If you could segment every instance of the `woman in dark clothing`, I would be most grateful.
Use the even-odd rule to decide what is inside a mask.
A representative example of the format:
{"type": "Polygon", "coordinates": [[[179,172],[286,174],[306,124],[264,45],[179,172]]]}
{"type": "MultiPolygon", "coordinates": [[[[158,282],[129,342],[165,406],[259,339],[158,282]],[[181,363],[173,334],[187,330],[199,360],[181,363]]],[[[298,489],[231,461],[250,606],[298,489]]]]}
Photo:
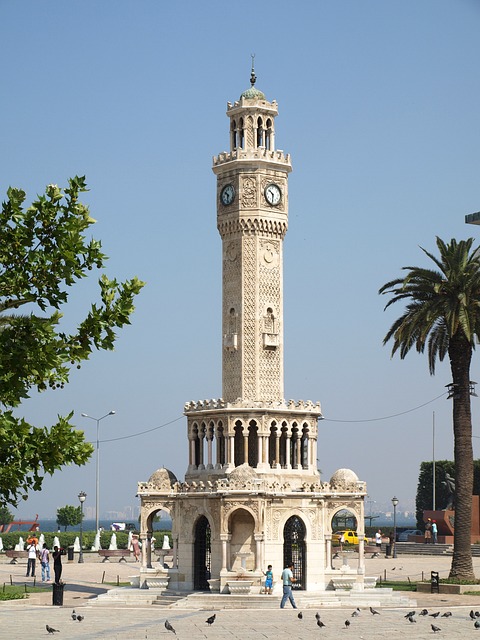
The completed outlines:
{"type": "Polygon", "coordinates": [[[54,560],[54,575],[55,583],[60,585],[60,580],[62,572],[62,563],[61,558],[62,554],[62,550],[57,547],[59,546],[54,546],[54,550],[52,555],[54,560]]]}

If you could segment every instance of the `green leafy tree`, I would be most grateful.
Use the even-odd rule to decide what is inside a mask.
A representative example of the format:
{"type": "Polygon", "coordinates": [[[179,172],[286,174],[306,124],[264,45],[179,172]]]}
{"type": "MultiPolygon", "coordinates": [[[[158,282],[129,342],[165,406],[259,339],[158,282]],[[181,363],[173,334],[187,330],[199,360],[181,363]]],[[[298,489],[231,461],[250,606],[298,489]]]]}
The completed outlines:
{"type": "Polygon", "coordinates": [[[14,520],[14,518],[8,507],[4,506],[0,506],[0,525],[6,525],[10,523],[14,520]]]}
{"type": "Polygon", "coordinates": [[[94,449],[70,422],[73,415],[60,416],[53,426],[34,426],[13,414],[15,409],[33,388],[39,391],[62,388],[68,382],[70,370],[88,358],[93,350],[113,350],[116,337],[115,330],[129,323],[134,308],[133,300],[144,285],[137,277],[120,284],[102,274],[99,281],[100,302],[93,304],[73,331],[63,331],[61,309],[66,305],[71,287],[95,268],[102,269],[107,258],[101,250],[101,243],[94,239],[87,240],[85,234],[95,221],[90,217],[88,207],[79,201],[79,195],[87,190],[84,177],[74,177],[63,191],[57,185],[50,185],[29,207],[25,207],[26,193],[20,189],[9,188],[0,213],[0,505],[17,505],[20,499],[26,499],[29,490],[40,490],[44,476],[70,464],[85,465],[94,449]],[[22,306],[27,313],[18,313],[22,306]]]}
{"type": "Polygon", "coordinates": [[[64,531],[66,531],[68,526],[75,526],[81,523],[83,518],[83,515],[81,511],[81,507],[75,507],[71,505],[65,505],[67,506],[57,509],[56,523],[60,527],[64,527],[64,531]]]}
{"type": "Polygon", "coordinates": [[[437,269],[429,269],[418,267],[404,267],[407,276],[387,282],[378,293],[393,295],[385,308],[395,303],[407,301],[406,310],[392,325],[384,340],[384,344],[393,339],[392,356],[398,351],[402,360],[413,346],[420,354],[427,348],[430,373],[434,374],[437,357],[441,362],[448,354],[453,382],[453,419],[455,474],[455,527],[454,550],[450,572],[450,577],[466,580],[474,580],[471,545],[473,470],[472,429],[470,396],[470,366],[475,340],[480,338],[480,257],[478,249],[472,250],[473,238],[457,242],[454,238],[447,244],[437,237],[438,258],[424,249],[424,253],[433,261],[437,269]]]}

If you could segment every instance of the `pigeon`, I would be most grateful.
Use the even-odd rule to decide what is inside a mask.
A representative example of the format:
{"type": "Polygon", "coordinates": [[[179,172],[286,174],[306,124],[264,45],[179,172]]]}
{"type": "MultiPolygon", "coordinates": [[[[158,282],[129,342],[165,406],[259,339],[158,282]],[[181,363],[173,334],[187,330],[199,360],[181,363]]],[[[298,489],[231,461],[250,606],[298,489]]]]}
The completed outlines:
{"type": "Polygon", "coordinates": [[[441,631],[441,629],[433,624],[431,624],[432,631],[435,633],[441,631]]]}
{"type": "Polygon", "coordinates": [[[480,629],[480,620],[476,619],[478,620],[475,620],[474,624],[474,628],[479,629],[480,629]]]}
{"type": "Polygon", "coordinates": [[[413,617],[416,613],[415,611],[411,611],[409,612],[403,617],[408,618],[413,617]]]}
{"type": "Polygon", "coordinates": [[[84,616],[80,615],[77,615],[76,618],[78,622],[82,622],[84,620],[84,616]]]}
{"type": "Polygon", "coordinates": [[[372,614],[373,615],[380,615],[380,613],[376,610],[374,608],[370,607],[370,611],[372,614]]]}
{"type": "Polygon", "coordinates": [[[46,627],[46,629],[49,634],[53,634],[54,633],[59,632],[59,630],[57,630],[51,627],[47,624],[46,627]]]}
{"type": "Polygon", "coordinates": [[[326,626],[318,617],[317,621],[317,625],[321,628],[326,626]]]}
{"type": "Polygon", "coordinates": [[[434,618],[437,618],[440,614],[440,612],[435,612],[437,613],[429,614],[429,615],[434,618]]]}
{"type": "Polygon", "coordinates": [[[321,616],[320,616],[319,612],[316,612],[315,617],[317,620],[317,621],[319,620],[321,616]]]}
{"type": "Polygon", "coordinates": [[[428,615],[428,610],[426,609],[422,609],[422,610],[419,615],[422,616],[424,616],[428,615]]]}
{"type": "Polygon", "coordinates": [[[206,621],[206,622],[209,626],[213,624],[216,618],[216,614],[213,614],[213,615],[209,617],[206,621]]]}
{"type": "Polygon", "coordinates": [[[445,618],[453,616],[451,615],[453,614],[449,611],[448,611],[444,613],[443,613],[441,617],[445,617],[445,618]]]}
{"type": "Polygon", "coordinates": [[[477,618],[480,617],[480,611],[475,611],[475,615],[477,618]]]}
{"type": "Polygon", "coordinates": [[[358,617],[360,614],[360,609],[358,608],[356,609],[352,612],[351,617],[358,617]]]}
{"type": "Polygon", "coordinates": [[[176,632],[172,625],[170,624],[168,620],[165,620],[165,621],[164,625],[167,630],[173,632],[176,636],[176,632]]]}
{"type": "Polygon", "coordinates": [[[417,622],[415,618],[412,616],[408,617],[407,618],[410,623],[415,623],[417,622]]]}
{"type": "Polygon", "coordinates": [[[472,620],[475,620],[476,618],[475,614],[473,610],[471,610],[469,614],[469,615],[472,620]]]}
{"type": "Polygon", "coordinates": [[[345,628],[349,628],[350,624],[351,624],[349,620],[347,618],[345,621],[345,628]]]}
{"type": "Polygon", "coordinates": [[[74,621],[78,618],[77,617],[75,609],[72,612],[71,616],[74,621]]]}
{"type": "Polygon", "coordinates": [[[301,612],[298,613],[298,618],[301,619],[303,619],[303,613],[301,612]]]}

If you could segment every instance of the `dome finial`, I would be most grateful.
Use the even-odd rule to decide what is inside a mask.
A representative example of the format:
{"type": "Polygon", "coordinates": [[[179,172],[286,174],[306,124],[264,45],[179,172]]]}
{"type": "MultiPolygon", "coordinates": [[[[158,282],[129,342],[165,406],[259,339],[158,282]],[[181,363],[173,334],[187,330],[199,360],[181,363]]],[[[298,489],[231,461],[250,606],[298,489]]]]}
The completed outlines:
{"type": "Polygon", "coordinates": [[[254,69],[254,64],[255,54],[251,54],[252,62],[251,74],[250,81],[252,87],[254,86],[257,78],[256,77],[254,69]]]}

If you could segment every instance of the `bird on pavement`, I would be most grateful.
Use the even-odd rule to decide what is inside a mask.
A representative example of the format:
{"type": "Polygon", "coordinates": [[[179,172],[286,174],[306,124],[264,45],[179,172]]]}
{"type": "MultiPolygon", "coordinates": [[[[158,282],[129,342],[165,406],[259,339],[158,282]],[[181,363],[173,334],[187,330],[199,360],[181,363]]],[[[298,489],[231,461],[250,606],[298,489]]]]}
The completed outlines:
{"type": "Polygon", "coordinates": [[[319,620],[321,616],[320,617],[320,613],[317,611],[315,615],[315,617],[318,621],[319,620]]]}
{"type": "Polygon", "coordinates": [[[358,607],[352,612],[351,617],[358,617],[360,614],[360,610],[358,607]]]}
{"type": "Polygon", "coordinates": [[[170,624],[168,620],[165,620],[165,621],[164,625],[167,630],[173,632],[176,636],[176,632],[172,625],[170,624]]]}
{"type": "Polygon", "coordinates": [[[47,624],[46,625],[46,629],[49,634],[52,634],[55,633],[60,631],[51,627],[47,624]]]}
{"type": "Polygon", "coordinates": [[[431,624],[432,631],[435,633],[441,631],[441,629],[433,624],[431,624]]]}
{"type": "Polygon", "coordinates": [[[475,611],[475,615],[476,617],[480,617],[480,611],[475,611]]]}
{"type": "Polygon", "coordinates": [[[299,619],[303,619],[303,613],[301,612],[299,612],[297,616],[298,618],[299,619]]]}
{"type": "Polygon", "coordinates": [[[74,621],[78,618],[77,617],[75,609],[72,612],[71,616],[74,621]]]}
{"type": "Polygon", "coordinates": [[[437,613],[429,614],[429,615],[434,618],[437,618],[440,614],[440,612],[435,612],[437,613]]]}
{"type": "Polygon", "coordinates": [[[476,621],[475,619],[474,626],[476,629],[480,629],[480,620],[477,619],[476,621]]]}
{"type": "Polygon", "coordinates": [[[349,628],[350,624],[351,624],[349,620],[347,618],[345,621],[345,628],[349,628]]]}
{"type": "Polygon", "coordinates": [[[408,618],[413,617],[416,613],[415,611],[411,611],[409,612],[403,617],[408,618]]]}
{"type": "Polygon", "coordinates": [[[407,618],[410,623],[415,623],[417,622],[415,618],[411,617],[409,617],[407,618]]]}
{"type": "Polygon", "coordinates": [[[422,610],[419,615],[422,616],[424,616],[428,615],[428,610],[426,609],[422,609],[422,610]]]}
{"type": "Polygon", "coordinates": [[[444,618],[450,617],[452,616],[452,612],[448,611],[444,613],[443,613],[441,617],[446,617],[444,618]]]}
{"type": "Polygon", "coordinates": [[[80,615],[78,615],[77,614],[76,619],[78,622],[82,622],[84,620],[84,616],[80,615]]]}
{"type": "Polygon", "coordinates": [[[326,626],[318,617],[317,621],[317,625],[321,628],[326,626]]]}
{"type": "Polygon", "coordinates": [[[380,615],[380,613],[376,610],[374,608],[370,607],[370,611],[372,614],[373,615],[380,615]]]}
{"type": "Polygon", "coordinates": [[[209,617],[206,621],[206,622],[209,626],[213,624],[216,618],[216,614],[213,614],[213,615],[209,617]]]}
{"type": "Polygon", "coordinates": [[[475,614],[473,610],[471,610],[469,614],[469,615],[472,620],[475,620],[476,618],[475,614]]]}

